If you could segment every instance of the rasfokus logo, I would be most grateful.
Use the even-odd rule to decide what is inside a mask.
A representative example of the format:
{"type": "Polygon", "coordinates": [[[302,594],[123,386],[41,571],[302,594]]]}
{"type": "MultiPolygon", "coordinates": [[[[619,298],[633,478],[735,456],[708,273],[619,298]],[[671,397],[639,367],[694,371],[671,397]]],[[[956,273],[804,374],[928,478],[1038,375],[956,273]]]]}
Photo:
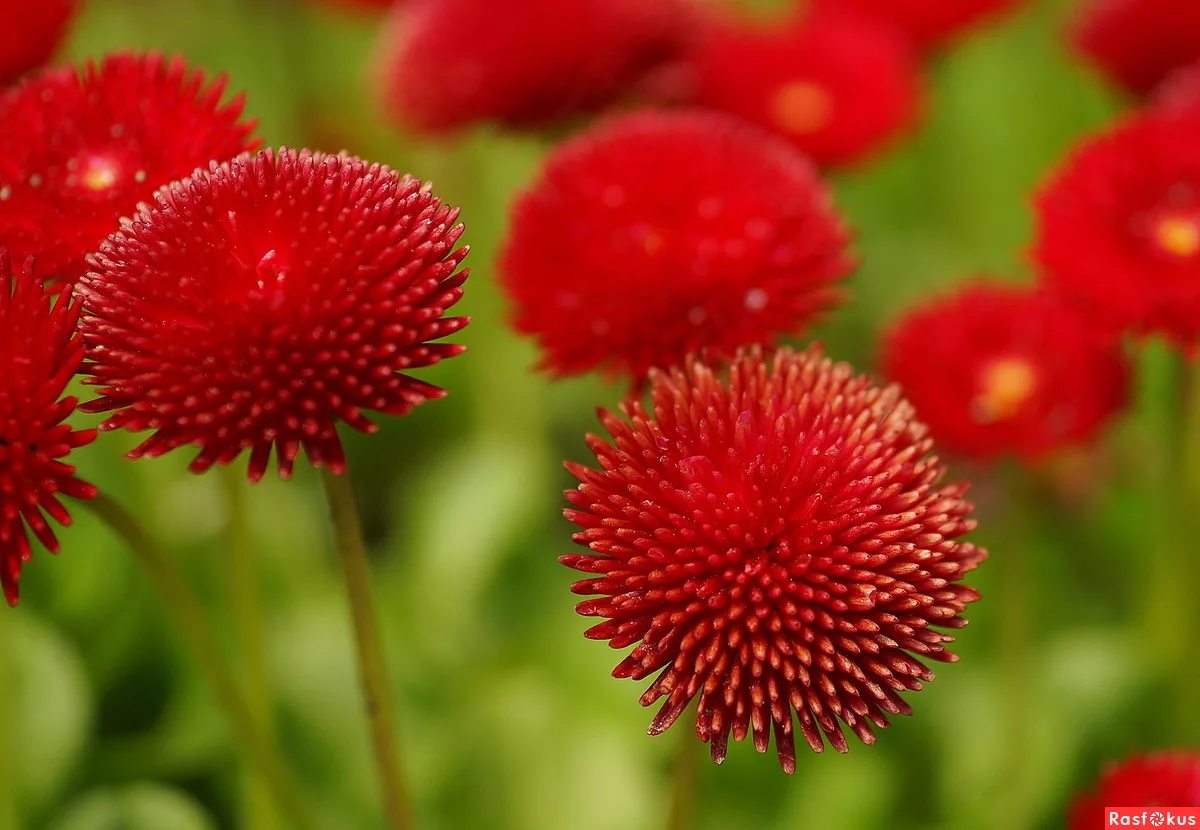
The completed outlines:
{"type": "Polygon", "coordinates": [[[1105,809],[1106,821],[1105,828],[1145,827],[1149,828],[1170,827],[1200,827],[1200,807],[1185,807],[1175,808],[1163,807],[1150,809],[1144,808],[1128,808],[1110,807],[1105,809]]]}

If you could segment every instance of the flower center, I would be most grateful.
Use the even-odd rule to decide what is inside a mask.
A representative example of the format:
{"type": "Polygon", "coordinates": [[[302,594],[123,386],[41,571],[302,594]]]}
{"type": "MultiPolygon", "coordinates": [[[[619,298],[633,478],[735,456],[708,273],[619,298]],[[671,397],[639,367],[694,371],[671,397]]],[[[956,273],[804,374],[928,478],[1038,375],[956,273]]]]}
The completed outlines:
{"type": "Polygon", "coordinates": [[[99,153],[89,153],[78,157],[71,166],[72,172],[68,179],[68,184],[76,186],[91,194],[101,194],[113,188],[118,182],[122,168],[115,158],[110,155],[99,153]]]}
{"type": "Polygon", "coordinates": [[[1191,258],[1200,253],[1200,217],[1186,215],[1172,214],[1164,217],[1158,221],[1153,230],[1153,238],[1162,250],[1179,258],[1191,258]]]}
{"type": "Polygon", "coordinates": [[[771,114],[776,126],[784,132],[799,135],[807,135],[818,131],[827,126],[832,117],[833,101],[825,88],[810,81],[795,81],[784,85],[777,90],[771,102],[771,114]]]}
{"type": "Polygon", "coordinates": [[[981,390],[971,402],[973,418],[980,423],[994,423],[1014,416],[1032,395],[1036,384],[1036,374],[1029,361],[1019,358],[1002,358],[989,363],[981,374],[981,390]]]}

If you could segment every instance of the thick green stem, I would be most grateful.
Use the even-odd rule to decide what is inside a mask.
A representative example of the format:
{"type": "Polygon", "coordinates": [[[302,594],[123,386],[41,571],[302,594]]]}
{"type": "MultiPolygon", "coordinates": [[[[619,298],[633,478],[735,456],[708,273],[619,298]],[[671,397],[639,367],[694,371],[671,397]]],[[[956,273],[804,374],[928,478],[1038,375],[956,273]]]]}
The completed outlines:
{"type": "Polygon", "coordinates": [[[316,824],[305,809],[297,787],[273,745],[262,732],[224,659],[199,601],[176,564],[125,508],[104,494],[84,503],[119,536],[127,543],[149,576],[203,675],[209,683],[241,746],[271,792],[279,810],[293,829],[316,830],[316,824]]]}
{"type": "Polygon", "coordinates": [[[330,512],[336,543],[346,577],[356,645],[356,655],[388,827],[392,830],[407,830],[413,826],[409,804],[401,773],[397,747],[396,722],[391,702],[385,661],[371,594],[371,573],[352,484],[347,475],[335,475],[322,468],[322,478],[330,512]]]}
{"type": "Polygon", "coordinates": [[[674,728],[679,731],[676,750],[673,761],[671,788],[671,798],[667,814],[666,830],[687,830],[691,825],[691,817],[695,810],[696,782],[701,756],[701,747],[690,724],[694,723],[695,705],[689,707],[679,719],[674,728]]]}
{"type": "Polygon", "coordinates": [[[15,657],[11,642],[12,632],[10,620],[0,618],[0,830],[18,830],[21,826],[17,792],[17,782],[14,775],[15,768],[14,759],[15,746],[10,725],[12,721],[11,679],[15,671],[14,662],[15,657]]]}
{"type": "Polygon", "coordinates": [[[1200,744],[1200,710],[1195,703],[1200,685],[1200,664],[1191,653],[1200,635],[1200,608],[1195,599],[1196,586],[1200,576],[1200,363],[1193,361],[1184,365],[1181,381],[1181,404],[1178,445],[1175,449],[1176,471],[1173,492],[1175,496],[1173,544],[1168,548],[1172,561],[1161,564],[1162,594],[1150,599],[1162,604],[1165,613],[1159,633],[1166,669],[1175,680],[1174,732],[1185,745],[1200,744]]]}

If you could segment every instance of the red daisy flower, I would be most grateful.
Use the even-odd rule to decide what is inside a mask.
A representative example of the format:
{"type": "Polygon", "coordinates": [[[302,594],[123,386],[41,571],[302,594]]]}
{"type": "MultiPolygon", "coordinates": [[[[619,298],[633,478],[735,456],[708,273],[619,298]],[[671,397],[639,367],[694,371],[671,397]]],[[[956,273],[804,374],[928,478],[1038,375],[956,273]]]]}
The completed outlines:
{"type": "Polygon", "coordinates": [[[1200,332],[1200,119],[1153,114],[1126,123],[1103,135],[1085,141],[1043,189],[1036,203],[1039,216],[1035,255],[1044,270],[1047,282],[1089,311],[1092,316],[1109,325],[1142,333],[1158,331],[1191,350],[1200,332]]]}
{"type": "Polygon", "coordinates": [[[718,764],[724,759],[730,734],[738,741],[751,734],[757,751],[765,752],[773,730],[780,763],[789,774],[795,769],[793,710],[805,741],[818,753],[827,741],[841,753],[848,748],[839,720],[868,745],[875,740],[873,727],[888,727],[887,715],[912,713],[900,692],[917,690],[934,675],[920,660],[953,661],[952,637],[931,627],[961,628],[965,606],[980,595],[958,581],[986,557],[986,551],[956,539],[973,528],[965,484],[941,485],[945,467],[930,453],[933,443],[895,387],[881,388],[813,349],[803,353],[782,348],[771,358],[755,346],[739,354],[725,381],[700,362],[650,375],[651,411],[636,401],[622,407],[628,421],[602,410],[600,419],[613,439],[587,437],[600,468],[566,464],[582,485],[568,493],[567,518],[583,529],[572,537],[590,553],[562,556],[562,563],[592,576],[571,587],[576,594],[601,594],[576,606],[581,615],[607,618],[585,633],[618,649],[637,644],[612,674],[639,680],[658,673],[640,701],[646,706],[666,698],[648,732],[660,734],[698,697],[697,734],[718,764]]]}
{"type": "Polygon", "coordinates": [[[924,48],[933,48],[941,45],[968,27],[995,16],[1015,6],[1021,0],[911,0],[851,0],[855,5],[895,24],[904,31],[915,43],[924,48]]]}
{"type": "Polygon", "coordinates": [[[53,303],[34,274],[32,260],[14,280],[7,251],[0,246],[0,362],[5,368],[0,377],[0,582],[9,605],[17,605],[22,565],[30,560],[32,551],[26,528],[52,553],[59,552],[59,544],[46,516],[65,526],[72,519],[59,496],[87,499],[96,496],[96,488],[74,477],[75,467],[62,461],[73,449],[90,443],[96,436],[96,429],[75,431],[64,420],[76,409],[76,398],[60,396],[78,368],[83,355],[83,341],[74,335],[80,307],[67,296],[53,303]]]}
{"type": "Polygon", "coordinates": [[[118,221],[161,186],[215,160],[227,159],[258,144],[249,138],[254,125],[238,121],[243,107],[240,97],[222,106],[223,79],[207,85],[203,73],[188,70],[181,60],[152,55],[119,54],[105,58],[99,65],[87,64],[79,73],[69,68],[48,70],[0,95],[0,123],[21,125],[19,129],[0,130],[0,240],[19,258],[35,254],[40,272],[47,281],[74,282],[86,269],[85,256],[118,227],[118,221]]]}
{"type": "Polygon", "coordinates": [[[1111,79],[1135,93],[1147,93],[1173,70],[1200,58],[1200,4],[1175,0],[1091,0],[1078,19],[1071,34],[1077,48],[1111,79]]]}
{"type": "Polygon", "coordinates": [[[460,330],[468,320],[443,316],[460,298],[467,272],[457,270],[468,249],[455,247],[462,232],[457,209],[444,205],[418,180],[355,158],[284,149],[240,156],[163,188],[89,259],[92,269],[78,284],[86,308],[80,324],[87,346],[89,383],[101,386],[99,398],[82,406],[89,412],[112,412],[100,429],[155,430],[129,457],[154,457],[189,443],[201,450],[189,468],[198,473],[250,450],[249,478],[260,480],[276,447],[280,476],[288,479],[301,446],[312,463],[340,474],[346,466],[336,427],[338,420],[367,433],[375,430],[363,410],[402,414],[444,391],[402,373],[460,353],[463,346],[430,342],[460,330]]]}
{"type": "Polygon", "coordinates": [[[1200,755],[1194,751],[1182,752],[1168,752],[1132,757],[1121,764],[1111,766],[1101,777],[1094,793],[1083,794],[1076,799],[1071,809],[1070,830],[1092,830],[1106,826],[1104,810],[1109,807],[1200,807],[1200,755]]]}
{"type": "Polygon", "coordinates": [[[919,110],[920,78],[915,52],[903,35],[891,25],[845,7],[817,3],[792,21],[767,27],[724,18],[710,22],[684,61],[690,70],[695,104],[729,112],[784,135],[821,165],[848,164],[876,152],[914,123],[919,110]]]}
{"type": "Polygon", "coordinates": [[[0,87],[7,85],[24,73],[42,66],[52,55],[64,37],[76,7],[76,0],[40,0],[34,3],[27,0],[0,0],[0,20],[4,21],[0,29],[0,87]]]}
{"type": "Polygon", "coordinates": [[[964,455],[986,460],[1009,451],[1031,462],[1067,445],[1089,440],[1125,402],[1128,373],[1121,353],[1112,339],[1098,335],[1094,326],[1049,294],[1019,287],[982,283],[928,303],[902,317],[886,336],[882,370],[890,380],[899,383],[940,444],[964,455]]]}
{"type": "Polygon", "coordinates": [[[379,66],[385,106],[397,121],[410,128],[433,130],[453,128],[479,121],[494,121],[513,127],[536,127],[599,108],[612,102],[648,69],[673,50],[688,29],[690,4],[682,0],[515,0],[411,0],[396,9],[382,39],[379,66]]]}
{"type": "Polygon", "coordinates": [[[811,164],[790,146],[738,120],[717,113],[647,111],[615,118],[583,132],[554,149],[538,181],[515,204],[512,225],[500,265],[504,285],[515,307],[515,327],[537,338],[544,351],[542,365],[559,376],[599,368],[643,379],[651,366],[667,366],[706,346],[721,355],[749,342],[768,342],[779,333],[795,333],[840,295],[834,284],[852,267],[846,253],[847,234],[811,164]]]}

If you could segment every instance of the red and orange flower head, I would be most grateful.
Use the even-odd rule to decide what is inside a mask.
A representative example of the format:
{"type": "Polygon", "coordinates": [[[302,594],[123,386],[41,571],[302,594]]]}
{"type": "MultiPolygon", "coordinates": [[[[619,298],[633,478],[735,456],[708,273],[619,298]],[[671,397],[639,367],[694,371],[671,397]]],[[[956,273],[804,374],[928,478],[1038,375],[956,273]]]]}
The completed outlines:
{"type": "Polygon", "coordinates": [[[898,26],[920,47],[927,49],[936,48],[943,45],[969,27],[994,18],[1018,4],[1021,0],[909,0],[851,0],[856,6],[898,26]]]}
{"type": "Polygon", "coordinates": [[[795,771],[794,712],[803,738],[816,753],[828,743],[841,753],[849,749],[841,723],[869,745],[891,715],[912,712],[900,693],[919,690],[934,675],[922,660],[953,661],[952,637],[933,628],[962,628],[964,607],[980,595],[958,581],[984,559],[987,552],[957,538],[974,528],[963,484],[942,485],[945,468],[931,452],[933,444],[896,387],[881,388],[818,352],[781,349],[772,356],[753,346],[739,354],[726,379],[698,361],[650,375],[651,409],[635,401],[622,407],[628,420],[603,410],[600,417],[611,438],[587,437],[599,468],[566,464],[581,485],[565,495],[573,506],[564,515],[582,529],[573,536],[589,553],[563,556],[561,562],[590,576],[571,587],[575,593],[601,595],[577,605],[580,615],[606,618],[585,634],[633,651],[614,669],[613,676],[640,680],[658,673],[640,701],[646,706],[664,700],[648,732],[664,732],[698,698],[696,732],[718,764],[724,759],[730,734],[766,752],[772,731],[783,770],[795,771]]]}
{"type": "Polygon", "coordinates": [[[77,71],[70,68],[52,69],[32,77],[0,96],[0,124],[19,125],[19,129],[0,129],[0,243],[8,246],[14,258],[37,256],[39,273],[50,285],[74,282],[86,270],[85,256],[119,226],[118,222],[158,188],[214,160],[224,160],[258,144],[249,137],[254,125],[240,121],[241,98],[222,104],[223,80],[208,84],[201,72],[188,70],[181,60],[154,55],[117,54],[77,71]]]}
{"type": "Polygon", "coordinates": [[[1109,78],[1134,93],[1148,93],[1173,70],[1200,59],[1200,4],[1175,0],[1087,0],[1070,34],[1076,47],[1109,78]]]}
{"type": "Polygon", "coordinates": [[[690,3],[685,0],[471,0],[409,0],[396,9],[383,34],[377,66],[385,107],[397,122],[409,128],[430,131],[444,130],[486,121],[516,128],[535,128],[591,112],[616,100],[650,68],[675,50],[691,26],[690,3]]]}
{"type": "Polygon", "coordinates": [[[90,443],[97,436],[94,429],[75,431],[64,421],[76,409],[76,398],[61,396],[83,358],[83,341],[75,335],[80,306],[65,295],[53,303],[34,274],[32,260],[14,278],[7,251],[0,246],[0,363],[5,369],[0,375],[0,584],[9,605],[17,604],[22,567],[33,555],[26,528],[53,554],[60,548],[47,516],[65,527],[72,519],[59,497],[94,498],[97,489],[75,477],[75,468],[61,460],[76,448],[90,443]]]}
{"type": "Polygon", "coordinates": [[[811,163],[788,144],[733,117],[716,113],[641,111],[599,123],[555,148],[537,182],[517,201],[500,265],[503,284],[512,302],[517,330],[535,336],[543,349],[542,366],[558,376],[599,368],[641,381],[652,366],[668,366],[701,349],[728,355],[745,343],[769,343],[777,334],[797,332],[840,296],[836,284],[852,266],[846,252],[848,235],[811,163]]]}
{"type": "Polygon", "coordinates": [[[920,95],[919,67],[913,47],[897,28],[851,8],[828,3],[815,3],[790,21],[768,27],[724,17],[708,22],[686,58],[695,104],[729,112],[783,135],[823,166],[854,163],[880,150],[917,121],[920,95]]]}
{"type": "Polygon", "coordinates": [[[1123,124],[1102,135],[1086,140],[1043,188],[1037,200],[1038,226],[1035,254],[1048,284],[1082,307],[1100,324],[1137,333],[1160,333],[1191,352],[1200,336],[1200,181],[1200,118],[1152,113],[1123,124]]]}
{"type": "Polygon", "coordinates": [[[1090,830],[1106,826],[1105,809],[1113,807],[1200,807],[1200,754],[1195,751],[1179,751],[1133,756],[1120,764],[1112,766],[1104,772],[1093,792],[1080,795],[1071,807],[1069,830],[1090,830]]]}
{"type": "Polygon", "coordinates": [[[918,307],[899,319],[885,338],[882,366],[886,378],[900,385],[941,446],[967,457],[986,461],[1008,452],[1033,462],[1056,450],[1092,439],[1111,416],[1126,403],[1128,370],[1118,345],[1070,307],[1043,291],[981,282],[918,307]]]}
{"type": "Polygon", "coordinates": [[[468,250],[456,246],[462,231],[456,208],[444,206],[421,181],[355,158],[284,149],[240,156],[163,188],[102,245],[77,289],[86,307],[80,325],[87,347],[86,382],[100,386],[100,397],[80,407],[89,412],[112,412],[100,429],[154,430],[129,457],[154,457],[190,443],[200,449],[190,468],[197,473],[250,451],[249,478],[260,480],[275,446],[280,476],[287,479],[301,447],[312,463],[340,474],[346,467],[336,422],[370,433],[375,427],[364,411],[401,414],[444,391],[404,373],[463,352],[463,346],[432,342],[464,328],[467,318],[443,316],[460,299],[467,272],[458,269],[468,250]]]}
{"type": "Polygon", "coordinates": [[[40,0],[34,3],[27,0],[0,0],[0,60],[0,88],[12,82],[25,72],[38,68],[48,61],[64,37],[76,9],[76,0],[40,0]]]}

